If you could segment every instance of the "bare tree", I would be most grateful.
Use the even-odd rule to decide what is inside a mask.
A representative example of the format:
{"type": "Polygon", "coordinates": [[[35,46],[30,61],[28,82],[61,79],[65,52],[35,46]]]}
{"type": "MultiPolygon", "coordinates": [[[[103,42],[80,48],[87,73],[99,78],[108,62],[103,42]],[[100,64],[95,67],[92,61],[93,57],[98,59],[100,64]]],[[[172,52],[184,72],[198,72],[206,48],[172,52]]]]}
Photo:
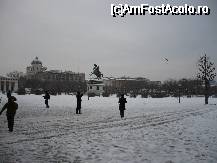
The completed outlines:
{"type": "Polygon", "coordinates": [[[214,80],[214,79],[216,76],[215,70],[214,63],[209,60],[209,57],[206,56],[206,53],[204,56],[200,57],[199,61],[198,62],[198,68],[199,72],[198,72],[197,76],[199,79],[204,81],[205,87],[204,93],[205,97],[205,104],[208,104],[209,92],[210,85],[210,81],[214,80]]]}

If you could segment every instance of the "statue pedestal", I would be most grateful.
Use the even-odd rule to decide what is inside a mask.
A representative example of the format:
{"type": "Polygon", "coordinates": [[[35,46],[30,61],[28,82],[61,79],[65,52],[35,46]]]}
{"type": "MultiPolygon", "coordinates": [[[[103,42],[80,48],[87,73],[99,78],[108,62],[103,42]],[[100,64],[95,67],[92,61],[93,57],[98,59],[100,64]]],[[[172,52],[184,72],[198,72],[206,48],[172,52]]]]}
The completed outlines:
{"type": "Polygon", "coordinates": [[[103,94],[104,90],[104,83],[102,79],[90,78],[88,82],[87,83],[87,91],[88,97],[90,97],[99,96],[103,94]]]}

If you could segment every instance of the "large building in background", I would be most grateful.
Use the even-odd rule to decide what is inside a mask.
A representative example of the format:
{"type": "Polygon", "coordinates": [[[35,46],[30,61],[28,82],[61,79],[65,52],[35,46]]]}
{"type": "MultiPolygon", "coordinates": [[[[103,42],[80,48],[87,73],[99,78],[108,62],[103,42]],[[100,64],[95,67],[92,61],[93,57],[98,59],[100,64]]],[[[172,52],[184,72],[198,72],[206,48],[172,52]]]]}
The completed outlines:
{"type": "Polygon", "coordinates": [[[44,72],[47,68],[42,65],[42,63],[38,58],[37,56],[31,63],[31,66],[28,66],[26,69],[26,73],[27,77],[30,77],[38,73],[44,72]]]}
{"type": "Polygon", "coordinates": [[[37,56],[31,63],[31,66],[28,66],[26,69],[26,78],[29,79],[37,79],[47,81],[66,81],[81,82],[85,82],[85,73],[77,73],[70,71],[52,70],[46,71],[47,69],[48,68],[43,66],[41,61],[40,61],[37,56]]]}
{"type": "Polygon", "coordinates": [[[77,73],[70,71],[63,71],[65,72],[58,70],[49,70],[51,71],[40,72],[35,75],[34,74],[34,78],[39,79],[45,81],[68,81],[81,82],[85,82],[85,73],[77,73]]]}
{"type": "Polygon", "coordinates": [[[15,71],[11,72],[6,74],[7,77],[19,79],[20,77],[24,77],[25,75],[23,72],[15,71]]]}
{"type": "Polygon", "coordinates": [[[0,76],[0,91],[3,93],[10,91],[12,92],[16,92],[18,89],[18,79],[16,78],[7,77],[3,76],[0,76]]]}
{"type": "Polygon", "coordinates": [[[152,82],[149,79],[140,77],[136,78],[127,77],[115,78],[111,78],[113,77],[105,79],[104,80],[105,86],[113,87],[115,88],[119,88],[126,87],[131,84],[132,85],[137,85],[141,83],[146,84],[152,82]]]}
{"type": "Polygon", "coordinates": [[[105,92],[114,93],[129,93],[136,94],[141,93],[147,90],[153,90],[161,87],[161,82],[159,81],[150,81],[149,79],[142,77],[133,78],[131,77],[126,77],[116,78],[110,77],[112,78],[108,78],[104,79],[105,88],[105,92]]]}

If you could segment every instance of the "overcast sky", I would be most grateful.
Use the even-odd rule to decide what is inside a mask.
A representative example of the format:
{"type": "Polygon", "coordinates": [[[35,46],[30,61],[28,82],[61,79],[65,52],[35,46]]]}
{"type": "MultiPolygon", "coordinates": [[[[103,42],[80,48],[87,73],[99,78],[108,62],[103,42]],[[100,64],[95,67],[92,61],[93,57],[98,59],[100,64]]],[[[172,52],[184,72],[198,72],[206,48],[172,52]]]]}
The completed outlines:
{"type": "Polygon", "coordinates": [[[149,16],[151,15],[140,16],[112,17],[110,14],[110,7],[111,3],[117,4],[122,3],[127,3],[132,4],[132,1],[104,0],[0,0],[0,75],[3,75],[11,71],[16,70],[25,72],[26,66],[37,56],[49,70],[54,69],[69,70],[77,72],[85,72],[87,77],[92,70],[94,63],[99,64],[104,75],[117,77],[124,76],[130,76],[135,77],[139,76],[148,78],[152,80],[165,80],[171,78],[177,79],[184,78],[191,78],[196,76],[196,63],[200,56],[206,52],[210,57],[217,67],[217,0],[183,0],[183,4],[178,0],[167,0],[163,1],[157,0],[135,0],[133,5],[139,5],[146,2],[150,5],[159,5],[168,3],[172,5],[182,5],[186,3],[190,5],[207,5],[211,10],[210,16],[149,16]],[[164,62],[164,57],[168,58],[168,63],[164,62]]]}

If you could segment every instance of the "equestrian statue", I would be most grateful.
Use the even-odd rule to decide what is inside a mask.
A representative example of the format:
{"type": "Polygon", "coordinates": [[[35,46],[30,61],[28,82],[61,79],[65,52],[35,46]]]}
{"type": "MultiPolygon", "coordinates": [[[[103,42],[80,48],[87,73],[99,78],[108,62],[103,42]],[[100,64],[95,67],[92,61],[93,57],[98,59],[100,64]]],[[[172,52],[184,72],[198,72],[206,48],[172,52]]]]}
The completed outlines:
{"type": "Polygon", "coordinates": [[[94,72],[91,72],[90,76],[95,75],[98,80],[102,78],[103,76],[104,75],[100,72],[99,67],[98,65],[94,64],[93,71],[94,72]]]}

